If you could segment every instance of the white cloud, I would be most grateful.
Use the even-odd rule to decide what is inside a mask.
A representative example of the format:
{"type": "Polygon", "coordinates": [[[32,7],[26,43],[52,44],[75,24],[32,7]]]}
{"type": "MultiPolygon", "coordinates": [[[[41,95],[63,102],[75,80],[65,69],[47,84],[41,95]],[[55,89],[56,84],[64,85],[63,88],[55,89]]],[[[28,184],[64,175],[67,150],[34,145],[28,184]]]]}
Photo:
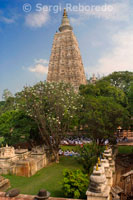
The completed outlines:
{"type": "Polygon", "coordinates": [[[113,72],[114,71],[133,71],[133,28],[128,28],[127,30],[119,32],[115,35],[112,36],[112,41],[114,45],[114,47],[109,51],[104,54],[98,61],[97,65],[93,67],[93,71],[92,69],[86,68],[86,72],[92,73],[94,72],[98,72],[101,74],[105,74],[105,75],[113,72]]]}
{"type": "Polygon", "coordinates": [[[78,19],[77,16],[75,19],[75,16],[70,18],[71,23],[77,25],[79,25],[90,18],[90,17],[102,19],[113,21],[128,21],[131,13],[129,3],[129,1],[128,0],[126,1],[118,2],[110,4],[96,5],[89,6],[88,9],[84,5],[84,10],[82,11],[77,12],[73,12],[73,13],[78,15],[78,19]]]}
{"type": "Polygon", "coordinates": [[[41,64],[37,64],[33,67],[29,67],[28,69],[31,73],[32,72],[40,74],[47,74],[48,70],[48,66],[45,66],[41,64]]]}
{"type": "Polygon", "coordinates": [[[37,28],[39,28],[46,24],[50,17],[49,16],[49,12],[47,11],[42,11],[40,12],[36,12],[28,14],[25,19],[25,24],[30,27],[37,28]]]}
{"type": "Polygon", "coordinates": [[[47,74],[48,70],[48,65],[49,61],[45,59],[36,59],[35,58],[34,63],[32,66],[26,67],[23,66],[22,68],[23,70],[27,70],[34,73],[38,76],[38,75],[42,75],[47,74]]]}

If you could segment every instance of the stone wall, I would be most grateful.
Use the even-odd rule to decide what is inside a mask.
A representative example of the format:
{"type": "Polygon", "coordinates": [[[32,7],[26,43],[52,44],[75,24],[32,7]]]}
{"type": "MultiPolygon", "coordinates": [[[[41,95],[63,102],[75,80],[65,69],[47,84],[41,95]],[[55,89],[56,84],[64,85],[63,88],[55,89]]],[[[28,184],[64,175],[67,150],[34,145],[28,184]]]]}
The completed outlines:
{"type": "Polygon", "coordinates": [[[0,177],[0,191],[4,191],[8,189],[10,186],[10,181],[7,179],[1,176],[0,177]]]}
{"type": "MultiPolygon", "coordinates": [[[[25,176],[29,177],[33,175],[39,170],[46,166],[55,159],[53,157],[50,153],[47,152],[47,154],[44,149],[45,148],[40,147],[33,149],[30,153],[28,150],[24,149],[19,149],[15,150],[14,156],[9,154],[4,158],[2,153],[2,157],[0,157],[0,174],[10,174],[8,173],[14,174],[20,176],[25,176]]],[[[3,147],[7,152],[10,147],[3,147]]]]}
{"type": "MultiPolygon", "coordinates": [[[[18,196],[14,197],[10,198],[12,197],[5,197],[5,192],[0,192],[0,200],[34,200],[35,196],[31,195],[29,195],[19,194],[18,196]]],[[[63,198],[49,197],[48,200],[72,200],[74,199],[63,198]]],[[[76,199],[74,200],[78,200],[80,199],[76,199]]],[[[81,198],[80,200],[82,200],[81,198]]]]}

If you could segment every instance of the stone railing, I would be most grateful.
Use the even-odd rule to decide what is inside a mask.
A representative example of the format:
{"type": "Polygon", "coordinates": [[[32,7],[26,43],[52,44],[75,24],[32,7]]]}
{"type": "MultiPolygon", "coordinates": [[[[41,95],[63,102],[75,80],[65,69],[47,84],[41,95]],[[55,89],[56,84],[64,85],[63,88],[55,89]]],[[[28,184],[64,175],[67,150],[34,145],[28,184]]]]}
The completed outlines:
{"type": "Polygon", "coordinates": [[[113,182],[113,174],[115,171],[115,163],[112,154],[112,150],[110,147],[103,152],[103,159],[98,159],[98,163],[94,167],[93,172],[90,177],[90,182],[89,187],[86,193],[87,197],[87,200],[110,200],[111,198],[111,194],[110,196],[111,189],[113,182]]]}

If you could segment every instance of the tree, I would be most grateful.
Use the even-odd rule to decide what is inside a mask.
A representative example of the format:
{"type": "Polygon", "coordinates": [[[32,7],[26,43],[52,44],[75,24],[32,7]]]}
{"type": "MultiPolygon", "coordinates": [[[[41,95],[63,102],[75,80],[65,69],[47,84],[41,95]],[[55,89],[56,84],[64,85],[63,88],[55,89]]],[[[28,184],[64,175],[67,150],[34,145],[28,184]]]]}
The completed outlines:
{"type": "Polygon", "coordinates": [[[129,90],[128,94],[129,104],[129,109],[131,116],[131,121],[130,119],[131,123],[130,121],[130,127],[132,131],[133,129],[133,82],[132,82],[130,87],[129,90]]]}
{"type": "Polygon", "coordinates": [[[83,145],[83,147],[79,147],[77,151],[81,155],[77,157],[77,160],[83,165],[85,172],[91,174],[94,166],[97,162],[99,156],[100,158],[100,154],[103,152],[104,148],[105,147],[97,145],[94,141],[94,143],[83,145]]]}
{"type": "Polygon", "coordinates": [[[129,89],[128,96],[129,102],[129,106],[132,118],[133,116],[133,82],[132,82],[129,89]]]}
{"type": "Polygon", "coordinates": [[[37,134],[38,130],[37,126],[33,120],[23,112],[18,110],[9,110],[2,114],[1,113],[0,120],[0,135],[4,138],[4,142],[10,145],[12,145],[16,144],[20,142],[24,142],[29,140],[32,139],[37,139],[37,134]]]}
{"type": "Polygon", "coordinates": [[[2,107],[5,103],[5,101],[0,101],[0,107],[2,107]]]}
{"type": "Polygon", "coordinates": [[[25,87],[23,91],[17,94],[17,100],[19,109],[20,109],[28,114],[37,124],[39,131],[40,136],[45,145],[47,145],[52,152],[57,162],[59,161],[58,151],[61,140],[63,137],[67,132],[68,131],[74,115],[76,111],[78,102],[79,96],[78,94],[74,92],[73,88],[68,84],[62,83],[47,83],[41,82],[32,87],[25,87]]]}
{"type": "Polygon", "coordinates": [[[9,97],[13,97],[12,93],[7,89],[6,88],[3,92],[2,98],[6,101],[9,97]]]}
{"type": "Polygon", "coordinates": [[[121,89],[116,87],[112,85],[108,81],[104,80],[101,80],[97,81],[95,85],[91,84],[86,85],[82,85],[80,88],[80,93],[82,96],[86,96],[90,95],[96,97],[102,96],[106,97],[110,97],[114,99],[117,103],[119,103],[124,106],[127,106],[128,102],[128,100],[125,94],[121,89]]]}
{"type": "Polygon", "coordinates": [[[115,102],[113,98],[105,97],[101,97],[103,96],[98,97],[86,96],[88,97],[84,98],[83,107],[80,114],[79,120],[80,126],[81,124],[88,133],[90,135],[88,136],[95,140],[99,139],[99,141],[107,139],[108,138],[113,137],[114,133],[119,125],[125,125],[124,122],[127,121],[128,117],[128,113],[126,109],[119,104],[115,102]]]}
{"type": "Polygon", "coordinates": [[[106,80],[100,80],[94,85],[90,84],[83,86],[80,87],[80,93],[83,98],[82,102],[83,106],[81,110],[81,112],[79,116],[79,124],[83,126],[93,139],[100,139],[98,140],[105,139],[111,137],[113,137],[114,133],[117,129],[117,127],[121,125],[124,128],[128,128],[130,115],[128,111],[128,100],[126,95],[121,89],[114,86],[106,80]]]}
{"type": "Polygon", "coordinates": [[[102,80],[110,82],[110,83],[116,87],[117,87],[123,90],[125,93],[126,94],[128,93],[131,83],[132,81],[133,83],[133,72],[125,71],[122,71],[118,72],[114,72],[111,74],[103,78],[102,80]]]}
{"type": "Polygon", "coordinates": [[[7,97],[9,98],[5,101],[2,101],[0,107],[0,114],[4,113],[5,112],[10,110],[14,110],[15,108],[15,103],[14,105],[15,99],[14,97],[7,97]]]}
{"type": "MultiPolygon", "coordinates": [[[[101,80],[105,81],[109,82],[109,83],[117,88],[120,88],[125,94],[128,100],[128,103],[124,106],[127,107],[128,110],[130,114],[130,118],[132,119],[132,107],[131,105],[133,101],[131,98],[131,94],[128,93],[131,93],[131,90],[133,82],[133,72],[125,71],[121,71],[119,72],[115,72],[111,74],[106,77],[105,77],[101,80]]],[[[131,121],[130,123],[132,123],[131,121]]],[[[131,124],[130,126],[132,126],[131,124]]]]}

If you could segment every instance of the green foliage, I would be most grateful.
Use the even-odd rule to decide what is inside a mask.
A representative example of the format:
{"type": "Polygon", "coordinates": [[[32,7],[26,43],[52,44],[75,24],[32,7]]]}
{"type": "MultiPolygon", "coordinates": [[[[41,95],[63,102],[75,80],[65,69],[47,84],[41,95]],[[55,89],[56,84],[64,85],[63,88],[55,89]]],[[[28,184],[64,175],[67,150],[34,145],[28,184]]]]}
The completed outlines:
{"type": "Polygon", "coordinates": [[[115,102],[113,98],[105,97],[101,96],[97,97],[89,96],[89,95],[83,99],[83,106],[79,116],[79,122],[89,134],[89,137],[92,137],[92,139],[106,139],[113,136],[114,132],[116,131],[118,126],[121,125],[121,126],[128,125],[127,123],[128,119],[128,111],[122,106],[116,102],[115,102]],[[126,121],[126,125],[125,123],[126,121]]]}
{"type": "Polygon", "coordinates": [[[25,115],[26,114],[18,110],[9,110],[11,111],[7,111],[0,116],[0,135],[4,137],[4,143],[6,143],[10,145],[13,145],[17,143],[26,141],[30,139],[31,138],[35,138],[35,133],[38,131],[37,126],[32,119],[25,115]]]}
{"type": "Polygon", "coordinates": [[[65,169],[63,173],[64,177],[63,183],[63,187],[62,187],[65,197],[72,198],[85,198],[85,194],[89,184],[89,179],[88,175],[83,173],[81,170],[76,170],[72,171],[67,169],[65,169]]]}
{"type": "Polygon", "coordinates": [[[126,95],[126,99],[128,99],[128,102],[125,104],[123,104],[125,108],[126,107],[129,111],[130,115],[133,116],[133,91],[132,87],[133,83],[133,72],[123,71],[119,71],[121,72],[115,72],[103,78],[102,81],[106,81],[110,83],[111,85],[116,87],[117,88],[121,89],[125,94],[126,95]]]}
{"type": "Polygon", "coordinates": [[[0,101],[0,107],[2,107],[5,103],[5,101],[0,101]]]}
{"type": "Polygon", "coordinates": [[[132,118],[133,116],[133,82],[132,82],[129,89],[128,93],[129,105],[129,109],[131,113],[132,118]]]}
{"type": "Polygon", "coordinates": [[[73,88],[68,84],[62,83],[51,83],[41,82],[32,87],[25,87],[23,91],[17,94],[17,104],[18,108],[24,112],[34,120],[38,126],[39,131],[39,135],[43,142],[50,148],[52,152],[56,159],[61,139],[68,132],[74,116],[76,112],[79,98],[78,94],[74,92],[73,88]],[[51,140],[51,135],[52,137],[52,143],[51,140]]]}
{"type": "Polygon", "coordinates": [[[98,157],[100,157],[100,154],[103,152],[104,148],[105,147],[100,146],[93,142],[94,143],[90,144],[83,145],[82,149],[81,147],[79,147],[78,152],[81,155],[77,157],[77,159],[79,162],[80,163],[83,165],[85,171],[90,174],[92,173],[93,166],[96,164],[98,157]]]}
{"type": "Polygon", "coordinates": [[[95,85],[91,84],[85,85],[80,87],[80,94],[84,96],[88,96],[99,97],[99,96],[108,97],[112,98],[114,101],[120,104],[126,106],[128,102],[127,103],[127,98],[125,94],[121,89],[116,87],[112,85],[108,81],[104,80],[100,80],[98,81],[97,81],[95,85]]]}
{"type": "Polygon", "coordinates": [[[6,101],[9,97],[13,97],[12,93],[7,89],[6,88],[3,92],[2,98],[6,101]]]}
{"type": "Polygon", "coordinates": [[[123,91],[120,88],[116,87],[110,83],[106,80],[100,80],[94,85],[90,84],[86,85],[80,87],[80,93],[83,97],[82,102],[83,106],[79,114],[79,125],[82,125],[86,131],[88,131],[90,137],[94,139],[104,139],[113,137],[114,133],[117,129],[118,126],[122,126],[124,128],[128,128],[130,124],[130,115],[128,105],[128,101],[127,97],[123,91]]]}
{"type": "Polygon", "coordinates": [[[8,97],[6,101],[4,101],[0,102],[0,114],[1,114],[5,112],[10,110],[14,110],[14,97],[8,97]]]}
{"type": "Polygon", "coordinates": [[[110,82],[110,83],[116,87],[117,87],[123,90],[125,94],[127,94],[129,90],[131,83],[132,81],[133,83],[133,72],[123,71],[119,71],[121,72],[114,72],[111,74],[103,78],[103,80],[110,82]]]}
{"type": "Polygon", "coordinates": [[[0,143],[1,145],[4,141],[4,137],[0,137],[0,143]]]}

